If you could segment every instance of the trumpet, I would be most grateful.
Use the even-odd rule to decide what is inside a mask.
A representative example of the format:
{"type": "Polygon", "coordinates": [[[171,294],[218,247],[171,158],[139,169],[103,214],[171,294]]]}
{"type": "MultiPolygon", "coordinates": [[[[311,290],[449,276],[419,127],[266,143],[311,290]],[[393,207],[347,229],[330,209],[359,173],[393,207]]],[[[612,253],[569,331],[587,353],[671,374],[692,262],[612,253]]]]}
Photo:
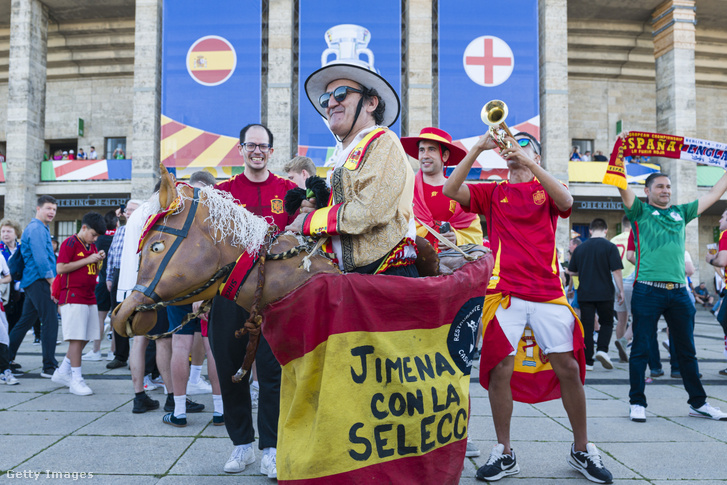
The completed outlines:
{"type": "Polygon", "coordinates": [[[505,139],[505,136],[514,137],[506,124],[505,120],[508,114],[508,107],[502,100],[492,100],[484,105],[481,112],[481,118],[484,123],[490,126],[489,131],[491,136],[498,146],[502,149],[511,147],[511,143],[505,139]]]}

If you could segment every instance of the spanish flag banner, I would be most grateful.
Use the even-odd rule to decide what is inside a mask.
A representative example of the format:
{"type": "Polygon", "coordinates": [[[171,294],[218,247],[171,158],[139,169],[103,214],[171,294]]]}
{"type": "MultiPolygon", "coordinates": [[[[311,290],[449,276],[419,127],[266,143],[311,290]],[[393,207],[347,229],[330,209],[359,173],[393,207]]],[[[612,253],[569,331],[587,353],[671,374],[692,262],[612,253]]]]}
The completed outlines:
{"type": "Polygon", "coordinates": [[[493,266],[490,254],[461,268],[452,275],[424,278],[352,274],[314,276],[301,287],[265,309],[262,330],[282,368],[280,415],[278,429],[277,468],[279,483],[304,485],[382,483],[457,484],[463,469],[469,416],[469,384],[477,327],[481,316],[486,286],[493,266]]]}
{"type": "Polygon", "coordinates": [[[603,181],[604,184],[614,185],[623,190],[627,187],[624,157],[635,156],[655,156],[692,161],[698,163],[727,168],[727,144],[693,138],[689,138],[663,134],[643,132],[630,132],[623,138],[619,137],[615,143],[603,181]]]}

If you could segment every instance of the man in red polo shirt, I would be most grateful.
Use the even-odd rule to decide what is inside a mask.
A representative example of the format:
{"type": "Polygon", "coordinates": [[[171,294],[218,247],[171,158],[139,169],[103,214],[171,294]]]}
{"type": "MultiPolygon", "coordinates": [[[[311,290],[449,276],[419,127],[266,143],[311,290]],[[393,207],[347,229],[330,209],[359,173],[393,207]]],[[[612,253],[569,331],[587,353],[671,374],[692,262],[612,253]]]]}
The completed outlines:
{"type": "Polygon", "coordinates": [[[558,217],[570,216],[573,199],[567,188],[540,166],[540,145],[532,135],[522,132],[507,138],[507,145],[499,151],[509,167],[509,180],[499,183],[469,184],[463,183],[474,161],[483,151],[496,148],[496,144],[489,132],[480,138],[446,181],[442,192],[462,204],[464,210],[485,215],[495,263],[488,287],[483,319],[500,328],[514,350],[491,368],[485,379],[489,378],[489,396],[498,443],[494,448],[487,463],[477,471],[476,479],[492,481],[520,472],[515,455],[510,446],[510,427],[513,405],[513,394],[510,386],[515,364],[515,354],[527,323],[530,327],[542,351],[546,354],[559,382],[562,398],[575,439],[566,462],[593,482],[612,483],[612,475],[603,465],[597,447],[587,440],[586,403],[580,368],[574,352],[575,317],[565,298],[560,277],[555,238],[558,217]]]}
{"type": "MultiPolygon", "coordinates": [[[[234,333],[249,318],[249,313],[233,301],[217,295],[213,302],[208,330],[210,344],[217,366],[222,395],[226,428],[235,447],[223,470],[229,473],[241,472],[256,460],[252,445],[255,435],[252,422],[252,408],[249,383],[247,379],[238,384],[233,384],[230,378],[242,365],[248,341],[247,335],[240,339],[235,338],[234,333]]],[[[260,124],[251,124],[241,129],[239,151],[246,167],[243,173],[217,185],[216,188],[231,193],[240,204],[255,215],[265,217],[281,231],[295,219],[284,211],[283,201],[287,191],[297,187],[295,183],[272,173],[267,169],[268,160],[273,153],[273,135],[268,128],[260,124]]],[[[261,462],[261,473],[271,478],[277,477],[276,452],[278,421],[280,405],[280,389],[281,369],[262,333],[256,356],[256,364],[259,387],[258,421],[259,449],[264,450],[261,462]]]]}
{"type": "Polygon", "coordinates": [[[444,167],[457,165],[466,156],[466,151],[453,144],[451,135],[445,131],[434,127],[429,127],[421,130],[419,137],[406,137],[401,139],[402,146],[408,155],[419,160],[420,168],[415,177],[414,198],[414,213],[417,225],[417,235],[424,237],[439,251],[444,249],[437,238],[423,226],[422,222],[436,231],[455,245],[473,244],[482,245],[483,234],[478,215],[463,211],[459,203],[445,196],[442,192],[442,188],[447,178],[444,173],[444,167]]]}

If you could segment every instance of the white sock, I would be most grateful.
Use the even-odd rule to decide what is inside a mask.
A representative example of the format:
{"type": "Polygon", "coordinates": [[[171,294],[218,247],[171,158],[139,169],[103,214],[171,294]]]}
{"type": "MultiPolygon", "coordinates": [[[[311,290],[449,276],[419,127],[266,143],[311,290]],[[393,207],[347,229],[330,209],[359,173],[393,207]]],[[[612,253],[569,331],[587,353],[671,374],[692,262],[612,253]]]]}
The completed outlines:
{"type": "Polygon", "coordinates": [[[212,396],[213,400],[214,409],[214,413],[218,413],[222,416],[224,414],[222,396],[213,394],[212,396]]]}
{"type": "Polygon", "coordinates": [[[202,365],[191,365],[190,369],[189,380],[188,378],[189,383],[196,384],[199,380],[201,373],[202,369],[202,365]]]}
{"type": "Polygon", "coordinates": [[[175,402],[174,416],[177,417],[186,416],[186,394],[180,396],[174,395],[174,404],[175,402]]]}
{"type": "Polygon", "coordinates": [[[82,380],[82,368],[80,367],[71,367],[72,379],[72,380],[77,381],[82,380]]]}
{"type": "Polygon", "coordinates": [[[266,456],[270,454],[276,455],[276,448],[272,447],[268,447],[263,449],[263,455],[266,456]]]}
{"type": "Polygon", "coordinates": [[[256,391],[259,391],[259,384],[257,380],[254,380],[251,385],[250,387],[256,391]]]}
{"type": "Polygon", "coordinates": [[[71,366],[70,359],[66,356],[59,367],[59,372],[65,374],[71,372],[71,366]]]}

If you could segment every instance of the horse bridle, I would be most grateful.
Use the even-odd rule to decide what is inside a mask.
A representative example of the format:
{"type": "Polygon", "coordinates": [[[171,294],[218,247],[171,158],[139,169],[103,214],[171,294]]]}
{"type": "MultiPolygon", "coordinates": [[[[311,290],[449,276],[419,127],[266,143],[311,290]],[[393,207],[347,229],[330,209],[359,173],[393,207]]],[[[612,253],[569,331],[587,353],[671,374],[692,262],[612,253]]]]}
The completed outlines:
{"type": "Polygon", "coordinates": [[[151,283],[147,286],[136,284],[132,291],[138,291],[155,302],[153,305],[140,305],[136,310],[143,311],[156,309],[160,306],[166,306],[189,298],[195,296],[211,286],[219,279],[227,276],[234,265],[234,263],[226,265],[218,270],[212,278],[203,286],[193,291],[188,294],[170,301],[161,302],[162,298],[155,292],[155,288],[161,279],[165,270],[171,259],[182,242],[187,236],[194,220],[199,204],[199,188],[194,188],[192,202],[185,223],[181,229],[177,229],[169,227],[164,224],[156,224],[151,228],[149,232],[156,231],[169,234],[176,237],[170,248],[166,253],[151,283]]]}

